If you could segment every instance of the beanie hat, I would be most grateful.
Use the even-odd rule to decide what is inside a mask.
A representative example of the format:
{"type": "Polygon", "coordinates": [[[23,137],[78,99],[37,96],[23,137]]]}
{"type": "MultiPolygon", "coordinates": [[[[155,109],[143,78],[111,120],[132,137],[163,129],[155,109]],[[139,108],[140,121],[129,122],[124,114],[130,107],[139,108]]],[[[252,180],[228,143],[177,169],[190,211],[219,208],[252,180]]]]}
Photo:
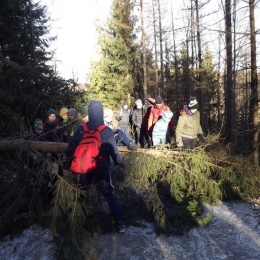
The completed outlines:
{"type": "Polygon", "coordinates": [[[144,100],[146,100],[152,97],[151,96],[150,94],[146,94],[144,97],[144,100]]]}
{"type": "Polygon", "coordinates": [[[162,116],[162,119],[166,122],[170,122],[170,121],[173,116],[173,112],[169,110],[168,110],[164,112],[162,116]]]}
{"type": "Polygon", "coordinates": [[[56,110],[55,110],[51,108],[51,109],[48,110],[46,116],[47,114],[47,119],[51,114],[55,114],[56,117],[57,115],[57,114],[56,110]]]}
{"type": "Polygon", "coordinates": [[[36,118],[33,125],[33,128],[36,128],[38,126],[43,126],[43,123],[41,119],[37,118],[36,118]]]}
{"type": "Polygon", "coordinates": [[[71,108],[68,110],[68,114],[69,113],[75,117],[76,119],[77,117],[77,110],[75,108],[71,108]]]}
{"type": "Polygon", "coordinates": [[[137,106],[139,106],[137,105],[142,106],[142,102],[141,99],[137,99],[135,102],[135,105],[137,106]]]}
{"type": "Polygon", "coordinates": [[[162,98],[163,97],[159,96],[157,98],[156,96],[155,103],[156,104],[162,104],[163,100],[162,102],[162,98]]]}
{"type": "Polygon", "coordinates": [[[80,109],[81,116],[84,117],[88,115],[88,106],[81,106],[80,109]]]}
{"type": "Polygon", "coordinates": [[[188,108],[191,109],[198,109],[198,102],[196,98],[194,97],[190,97],[188,101],[189,101],[188,108]]]}
{"type": "Polygon", "coordinates": [[[89,123],[94,122],[96,123],[94,124],[102,124],[104,119],[103,118],[104,113],[103,108],[103,106],[101,102],[97,100],[91,100],[88,106],[89,123]]]}
{"type": "Polygon", "coordinates": [[[104,121],[108,122],[108,123],[112,121],[113,115],[113,111],[111,109],[107,108],[105,108],[104,111],[104,121]]]}
{"type": "Polygon", "coordinates": [[[63,115],[68,113],[68,109],[64,107],[60,109],[59,115],[62,117],[63,115]]]}

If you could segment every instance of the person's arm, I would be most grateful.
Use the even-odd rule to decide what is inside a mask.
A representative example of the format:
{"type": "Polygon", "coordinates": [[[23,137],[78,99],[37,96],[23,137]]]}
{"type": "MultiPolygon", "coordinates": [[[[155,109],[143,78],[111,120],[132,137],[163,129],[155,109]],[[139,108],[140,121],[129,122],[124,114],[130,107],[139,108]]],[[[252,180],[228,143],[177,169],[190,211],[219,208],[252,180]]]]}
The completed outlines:
{"type": "Polygon", "coordinates": [[[175,130],[176,136],[176,141],[177,147],[183,147],[182,137],[182,133],[184,125],[184,118],[181,116],[180,116],[178,121],[176,131],[175,130]]]}
{"type": "Polygon", "coordinates": [[[153,111],[153,107],[151,107],[148,119],[148,130],[147,128],[148,131],[152,129],[151,128],[153,123],[153,116],[154,118],[153,111]]]}
{"type": "Polygon", "coordinates": [[[152,133],[152,137],[153,145],[155,146],[159,144],[160,144],[160,131],[159,124],[156,123],[153,129],[152,133]]]}

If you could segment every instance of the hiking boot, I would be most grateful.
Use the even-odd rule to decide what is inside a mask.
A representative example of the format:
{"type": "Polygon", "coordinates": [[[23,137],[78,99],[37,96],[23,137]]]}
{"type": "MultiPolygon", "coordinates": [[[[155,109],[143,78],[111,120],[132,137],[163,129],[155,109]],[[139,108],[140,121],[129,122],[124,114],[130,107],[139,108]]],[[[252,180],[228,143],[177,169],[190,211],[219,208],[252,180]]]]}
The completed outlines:
{"type": "Polygon", "coordinates": [[[137,145],[132,141],[127,145],[128,150],[136,150],[137,149],[137,145]]]}
{"type": "Polygon", "coordinates": [[[118,225],[117,229],[119,233],[124,233],[125,231],[125,226],[123,225],[119,226],[118,225]]]}

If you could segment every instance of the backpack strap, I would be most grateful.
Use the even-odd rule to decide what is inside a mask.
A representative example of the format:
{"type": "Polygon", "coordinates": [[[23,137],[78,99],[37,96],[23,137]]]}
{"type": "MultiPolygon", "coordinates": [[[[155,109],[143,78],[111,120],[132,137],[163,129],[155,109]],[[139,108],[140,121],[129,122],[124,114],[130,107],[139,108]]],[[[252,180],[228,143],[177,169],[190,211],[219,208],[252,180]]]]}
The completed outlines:
{"type": "Polygon", "coordinates": [[[82,123],[82,127],[84,131],[85,132],[89,130],[85,122],[83,125],[82,123]]]}
{"type": "Polygon", "coordinates": [[[101,125],[96,129],[100,132],[107,126],[103,124],[104,125],[101,125]]]}
{"type": "MultiPolygon", "coordinates": [[[[82,127],[84,131],[85,132],[89,130],[87,124],[85,123],[81,125],[83,126],[82,127]]],[[[100,132],[107,126],[103,124],[104,125],[100,125],[96,130],[98,130],[100,132]]]]}

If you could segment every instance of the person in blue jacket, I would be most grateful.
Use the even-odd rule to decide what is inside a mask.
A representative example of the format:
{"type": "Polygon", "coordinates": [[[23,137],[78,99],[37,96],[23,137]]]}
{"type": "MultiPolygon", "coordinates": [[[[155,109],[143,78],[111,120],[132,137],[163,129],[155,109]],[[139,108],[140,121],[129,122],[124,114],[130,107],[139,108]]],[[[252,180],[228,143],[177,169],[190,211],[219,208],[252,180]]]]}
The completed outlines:
{"type": "MultiPolygon", "coordinates": [[[[121,233],[125,232],[125,228],[123,218],[123,213],[117,199],[114,194],[114,187],[111,180],[110,167],[110,158],[111,156],[115,164],[120,166],[124,168],[121,157],[118,151],[113,131],[109,127],[105,127],[101,132],[101,140],[100,153],[102,157],[102,161],[101,166],[86,174],[81,174],[79,180],[81,186],[82,186],[86,193],[88,192],[88,188],[91,184],[94,176],[98,181],[102,182],[106,181],[106,186],[102,193],[106,199],[108,203],[111,213],[114,219],[117,226],[119,232],[121,233]]],[[[104,124],[103,116],[104,112],[102,102],[95,100],[91,100],[88,106],[88,113],[89,121],[86,123],[89,130],[96,130],[99,126],[104,124]]],[[[77,130],[70,142],[66,154],[67,161],[70,162],[73,158],[74,152],[77,146],[80,142],[83,136],[83,128],[81,124],[77,130]]]]}
{"type": "Polygon", "coordinates": [[[153,129],[152,134],[153,145],[156,146],[160,145],[161,144],[166,144],[166,136],[169,123],[171,120],[173,116],[173,115],[172,111],[168,110],[165,110],[163,114],[161,119],[158,120],[160,121],[157,121],[153,129]]]}

